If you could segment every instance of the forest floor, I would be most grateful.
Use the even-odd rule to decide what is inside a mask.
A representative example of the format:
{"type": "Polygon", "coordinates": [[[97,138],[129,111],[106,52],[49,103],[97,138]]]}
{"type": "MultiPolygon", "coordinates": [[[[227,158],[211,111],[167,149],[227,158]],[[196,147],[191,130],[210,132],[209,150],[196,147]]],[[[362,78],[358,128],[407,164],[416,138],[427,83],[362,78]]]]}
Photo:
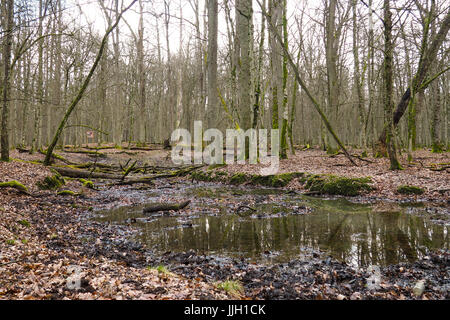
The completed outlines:
{"type": "MultiPolygon", "coordinates": [[[[44,191],[37,188],[37,183],[53,173],[35,161],[43,161],[43,155],[14,152],[10,155],[14,160],[9,163],[0,163],[0,182],[17,180],[29,189],[27,194],[11,188],[0,188],[0,299],[228,299],[233,298],[268,299],[449,299],[450,273],[449,251],[442,250],[431,253],[419,261],[384,267],[380,270],[383,278],[377,290],[369,290],[366,281],[371,271],[357,269],[314,252],[308,261],[295,260],[289,263],[269,266],[231,258],[225,260],[192,252],[176,253],[149,257],[146,247],[130,240],[130,235],[137,231],[128,225],[115,225],[96,222],[88,218],[90,212],[104,206],[113,207],[135,204],[135,199],[126,193],[137,186],[108,186],[99,182],[100,190],[89,189],[76,180],[68,180],[63,189],[75,192],[80,196],[62,196],[53,191],[44,191]],[[243,283],[243,291],[226,293],[215,285],[232,277],[243,283]],[[72,289],[70,284],[74,265],[81,270],[81,288],[72,289]],[[421,280],[426,280],[426,292],[415,297],[413,288],[421,280]],[[113,196],[101,193],[106,189],[116,189],[124,191],[113,196]],[[154,268],[160,265],[178,266],[170,272],[164,268],[154,268]]],[[[351,167],[342,155],[331,157],[320,151],[308,150],[281,162],[280,172],[306,172],[314,174],[332,174],[349,177],[372,177],[375,189],[364,196],[362,200],[374,198],[405,201],[436,201],[445,206],[448,218],[448,190],[450,186],[449,169],[444,167],[449,161],[449,153],[434,155],[425,151],[415,152],[415,165],[405,165],[405,171],[389,172],[387,159],[368,158],[357,167],[351,167]],[[418,185],[426,191],[421,196],[403,196],[396,192],[398,185],[418,185]]],[[[126,164],[131,159],[154,166],[168,166],[170,153],[166,151],[126,150],[107,149],[98,151],[108,156],[98,162],[126,164]]],[[[99,161],[92,154],[57,152],[75,164],[99,161]]],[[[248,165],[233,165],[220,169],[231,173],[257,173],[261,167],[248,165]]],[[[285,189],[302,191],[304,186],[293,180],[285,189]]],[[[168,188],[187,178],[170,178],[164,186],[168,188]]],[[[154,185],[145,187],[157,189],[160,185],[154,185]]]]}

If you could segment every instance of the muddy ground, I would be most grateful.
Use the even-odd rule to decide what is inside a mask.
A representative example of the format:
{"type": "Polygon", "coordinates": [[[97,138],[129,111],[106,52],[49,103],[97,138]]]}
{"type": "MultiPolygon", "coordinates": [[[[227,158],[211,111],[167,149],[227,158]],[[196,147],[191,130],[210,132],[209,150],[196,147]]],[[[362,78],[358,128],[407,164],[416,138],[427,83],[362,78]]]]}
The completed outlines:
{"type": "MultiPolygon", "coordinates": [[[[14,161],[8,164],[0,163],[1,181],[18,180],[30,189],[29,196],[12,189],[0,189],[0,274],[0,299],[227,299],[231,298],[276,299],[449,299],[450,273],[449,252],[442,250],[431,252],[419,261],[388,266],[382,268],[374,286],[370,285],[370,271],[353,267],[325,256],[322,252],[310,251],[303,260],[297,259],[287,263],[269,265],[252,263],[246,260],[209,256],[194,252],[158,254],[136,242],[132,236],[137,231],[133,224],[123,225],[96,222],[90,219],[94,210],[135,204],[140,200],[134,196],[132,191],[140,187],[161,189],[174,187],[182,178],[167,179],[155,182],[156,186],[106,187],[102,181],[95,181],[100,190],[90,190],[76,181],[71,181],[63,188],[82,193],[79,197],[60,197],[53,191],[43,191],[36,187],[36,182],[51,174],[49,170],[37,164],[14,161]],[[226,280],[238,281],[243,285],[244,292],[230,294],[217,288],[217,283],[226,280]],[[70,282],[73,278],[73,266],[79,268],[80,288],[71,289],[70,282]],[[148,268],[160,265],[167,267],[163,269],[148,268]],[[424,284],[423,293],[418,282],[423,280],[424,284]],[[115,188],[119,192],[103,192],[115,188]]],[[[449,186],[449,171],[430,171],[431,164],[448,162],[448,153],[445,157],[422,159],[422,165],[406,171],[399,179],[399,184],[414,178],[427,189],[425,199],[437,201],[448,208],[448,200],[441,191],[449,186]]],[[[101,151],[109,154],[105,162],[113,163],[124,162],[131,158],[148,162],[155,166],[167,164],[167,152],[122,151],[101,151]]],[[[91,162],[93,158],[87,155],[60,153],[75,163],[91,162]]],[[[42,160],[43,156],[14,153],[13,158],[29,161],[42,160]]],[[[397,196],[389,187],[380,190],[391,190],[375,195],[392,199],[397,196]]],[[[391,174],[384,168],[378,168],[380,177],[392,180],[391,174]]],[[[445,224],[448,212],[439,220],[445,224]]],[[[316,151],[311,151],[315,157],[320,157],[316,151]]],[[[338,163],[346,161],[338,157],[338,163]]],[[[324,168],[315,168],[318,173],[324,168]]],[[[405,201],[403,196],[396,200],[405,201]]],[[[415,197],[406,200],[419,200],[415,197]]],[[[338,165],[339,170],[345,167],[338,165]]],[[[398,183],[390,182],[389,186],[398,183]]]]}

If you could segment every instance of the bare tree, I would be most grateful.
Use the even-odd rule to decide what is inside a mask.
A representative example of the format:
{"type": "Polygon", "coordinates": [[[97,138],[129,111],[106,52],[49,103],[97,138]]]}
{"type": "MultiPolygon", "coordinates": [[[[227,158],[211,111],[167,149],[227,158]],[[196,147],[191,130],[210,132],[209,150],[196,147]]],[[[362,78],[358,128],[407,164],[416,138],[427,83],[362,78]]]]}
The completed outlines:
{"type": "Polygon", "coordinates": [[[207,112],[208,127],[211,128],[216,120],[215,118],[217,114],[218,110],[218,96],[217,73],[218,61],[217,63],[218,45],[218,4],[217,0],[208,0],[208,50],[207,59],[208,81],[208,105],[207,112]]]}
{"type": "Polygon", "coordinates": [[[3,46],[3,71],[2,100],[1,137],[1,161],[9,161],[9,138],[8,127],[9,123],[8,119],[9,115],[10,93],[11,57],[13,41],[14,13],[14,0],[8,0],[3,3],[3,18],[4,24],[3,29],[6,33],[3,46]]]}

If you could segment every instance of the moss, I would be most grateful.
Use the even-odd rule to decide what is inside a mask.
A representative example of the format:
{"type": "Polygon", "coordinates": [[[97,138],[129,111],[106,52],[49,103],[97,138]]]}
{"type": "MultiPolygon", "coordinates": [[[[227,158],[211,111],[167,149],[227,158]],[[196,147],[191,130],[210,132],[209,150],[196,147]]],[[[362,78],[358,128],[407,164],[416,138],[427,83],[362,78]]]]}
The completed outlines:
{"type": "Polygon", "coordinates": [[[372,182],[370,178],[352,178],[340,177],[332,175],[313,175],[306,179],[306,189],[312,192],[317,192],[321,194],[337,195],[348,196],[357,196],[364,192],[367,192],[373,190],[373,187],[369,185],[372,182]]]}
{"type": "Polygon", "coordinates": [[[95,187],[93,182],[89,180],[82,179],[78,180],[81,182],[83,186],[90,189],[94,189],[95,187]]]}
{"type": "Polygon", "coordinates": [[[230,178],[229,183],[235,185],[240,185],[250,181],[252,177],[244,173],[238,173],[236,174],[235,174],[230,178]]]}
{"type": "Polygon", "coordinates": [[[285,186],[290,183],[290,182],[296,178],[298,178],[304,176],[304,173],[301,173],[296,172],[292,173],[288,173],[277,175],[274,176],[272,180],[272,186],[275,187],[281,186],[285,186]]]}
{"type": "Polygon", "coordinates": [[[201,171],[193,171],[195,172],[191,173],[191,177],[195,180],[199,181],[210,182],[212,179],[212,173],[210,172],[206,172],[199,170],[201,171]]]}
{"type": "Polygon", "coordinates": [[[160,265],[156,267],[148,267],[146,268],[150,271],[154,271],[153,270],[158,272],[158,274],[166,276],[174,276],[174,274],[168,270],[168,268],[162,265],[160,265]]]}
{"type": "Polygon", "coordinates": [[[400,163],[397,159],[393,159],[392,161],[391,159],[391,163],[390,170],[395,171],[400,171],[404,170],[404,169],[400,163]]]}
{"type": "Polygon", "coordinates": [[[432,153],[443,153],[444,151],[444,145],[440,143],[433,143],[432,148],[432,153]]]}
{"type": "Polygon", "coordinates": [[[21,192],[26,193],[28,193],[28,189],[22,184],[15,180],[7,182],[1,182],[0,184],[0,188],[12,188],[16,189],[21,192]]]}
{"type": "Polygon", "coordinates": [[[29,221],[25,220],[22,220],[18,221],[19,224],[26,227],[30,227],[31,225],[29,221]]]}
{"type": "Polygon", "coordinates": [[[56,173],[52,176],[47,176],[43,181],[37,182],[37,186],[42,190],[56,190],[58,189],[65,184],[65,181],[63,177],[59,174],[56,173]]]}
{"type": "Polygon", "coordinates": [[[217,283],[216,285],[217,289],[222,290],[223,290],[229,294],[235,296],[243,295],[244,291],[242,284],[238,281],[231,280],[227,280],[227,281],[217,283]]]}
{"type": "Polygon", "coordinates": [[[215,173],[216,177],[224,177],[228,176],[228,173],[227,173],[223,171],[216,171],[215,173]]]}
{"type": "Polygon", "coordinates": [[[5,241],[7,242],[6,243],[9,245],[15,245],[15,242],[17,242],[13,239],[9,239],[5,241]]]}
{"type": "Polygon", "coordinates": [[[225,164],[212,164],[214,165],[210,165],[207,170],[209,171],[225,167],[227,165],[225,164]]]}
{"type": "Polygon", "coordinates": [[[295,173],[286,173],[278,175],[271,175],[267,176],[253,175],[251,179],[251,183],[255,185],[260,185],[268,187],[279,188],[284,187],[290,183],[291,181],[304,175],[303,173],[293,172],[295,173]]]}
{"type": "Polygon", "coordinates": [[[374,154],[374,158],[379,159],[384,158],[387,156],[382,153],[378,151],[374,154]]]}
{"type": "Polygon", "coordinates": [[[413,186],[404,185],[397,188],[397,193],[407,195],[421,195],[425,193],[425,190],[419,187],[413,186]]]}
{"type": "Polygon", "coordinates": [[[49,235],[48,234],[48,238],[51,240],[53,240],[58,239],[58,235],[54,233],[49,235]]]}
{"type": "Polygon", "coordinates": [[[57,195],[62,196],[78,196],[80,195],[72,191],[68,190],[63,190],[59,192],[58,191],[57,195]]]}
{"type": "Polygon", "coordinates": [[[20,159],[14,158],[10,159],[14,162],[26,163],[29,164],[42,165],[42,162],[36,161],[31,161],[20,159]]]}
{"type": "Polygon", "coordinates": [[[243,173],[237,173],[230,176],[227,172],[221,171],[199,171],[191,173],[191,177],[197,181],[214,182],[223,182],[228,183],[234,185],[241,185],[246,184],[257,185],[276,188],[284,187],[292,181],[293,179],[304,176],[304,173],[300,173],[296,172],[292,173],[288,173],[277,175],[262,176],[260,175],[254,175],[243,173]]]}

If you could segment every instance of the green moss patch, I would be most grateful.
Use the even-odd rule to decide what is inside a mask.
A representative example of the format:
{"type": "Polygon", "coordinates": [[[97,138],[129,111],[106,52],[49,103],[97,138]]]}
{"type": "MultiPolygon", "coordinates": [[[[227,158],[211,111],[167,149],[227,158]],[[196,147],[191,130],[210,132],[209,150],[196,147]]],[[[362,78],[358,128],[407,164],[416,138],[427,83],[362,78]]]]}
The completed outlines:
{"type": "Polygon", "coordinates": [[[78,180],[81,182],[83,186],[90,189],[94,189],[95,187],[94,183],[92,181],[83,179],[78,180]]]}
{"type": "Polygon", "coordinates": [[[246,184],[251,185],[256,185],[269,187],[276,188],[286,187],[290,182],[299,177],[302,177],[306,174],[297,172],[293,173],[288,173],[277,175],[261,176],[263,175],[255,175],[244,173],[237,173],[230,176],[229,174],[223,171],[196,171],[191,174],[191,176],[194,180],[208,182],[221,182],[230,184],[235,185],[242,185],[246,184]]]}
{"type": "Polygon", "coordinates": [[[397,193],[405,195],[421,195],[425,193],[425,190],[419,187],[413,186],[404,185],[397,188],[397,193]]]}
{"type": "Polygon", "coordinates": [[[253,175],[250,180],[251,184],[256,185],[260,185],[268,187],[279,188],[287,186],[290,182],[297,178],[305,176],[304,175],[304,173],[300,173],[294,172],[296,173],[286,173],[278,175],[271,175],[267,176],[253,175]]]}
{"type": "Polygon", "coordinates": [[[212,178],[212,173],[210,172],[206,172],[199,170],[201,171],[194,171],[191,175],[192,179],[199,181],[210,182],[212,178]]]}
{"type": "Polygon", "coordinates": [[[17,181],[13,180],[14,181],[4,182],[0,182],[0,188],[13,188],[23,193],[28,193],[28,189],[22,184],[17,181]]]}
{"type": "Polygon", "coordinates": [[[305,179],[306,183],[306,189],[312,192],[316,192],[320,194],[336,195],[349,196],[357,196],[365,192],[373,191],[373,187],[369,184],[372,182],[370,178],[352,178],[340,177],[332,175],[314,175],[305,179]]]}
{"type": "Polygon", "coordinates": [[[283,188],[296,179],[298,179],[301,183],[306,184],[305,188],[310,191],[320,194],[338,195],[347,196],[357,196],[363,193],[371,191],[374,189],[371,185],[372,182],[370,178],[349,178],[330,175],[309,175],[305,173],[298,172],[286,173],[275,175],[270,175],[266,176],[243,173],[236,173],[232,175],[222,171],[197,171],[192,173],[191,176],[194,180],[208,182],[221,182],[236,185],[246,185],[263,186],[271,188],[283,188]]]}
{"type": "Polygon", "coordinates": [[[57,195],[62,196],[79,196],[79,194],[69,190],[63,190],[59,192],[58,191],[57,195]]]}
{"type": "Polygon", "coordinates": [[[63,186],[65,182],[64,178],[59,174],[56,173],[52,176],[48,176],[42,181],[37,182],[37,186],[42,190],[56,190],[63,186]]]}
{"type": "Polygon", "coordinates": [[[235,185],[241,185],[246,183],[250,181],[251,180],[251,176],[244,173],[236,173],[238,174],[234,174],[229,180],[229,183],[235,185]]]}
{"type": "Polygon", "coordinates": [[[27,228],[31,226],[30,222],[29,221],[24,219],[25,220],[22,220],[18,221],[19,224],[25,227],[27,227],[27,228]]]}

